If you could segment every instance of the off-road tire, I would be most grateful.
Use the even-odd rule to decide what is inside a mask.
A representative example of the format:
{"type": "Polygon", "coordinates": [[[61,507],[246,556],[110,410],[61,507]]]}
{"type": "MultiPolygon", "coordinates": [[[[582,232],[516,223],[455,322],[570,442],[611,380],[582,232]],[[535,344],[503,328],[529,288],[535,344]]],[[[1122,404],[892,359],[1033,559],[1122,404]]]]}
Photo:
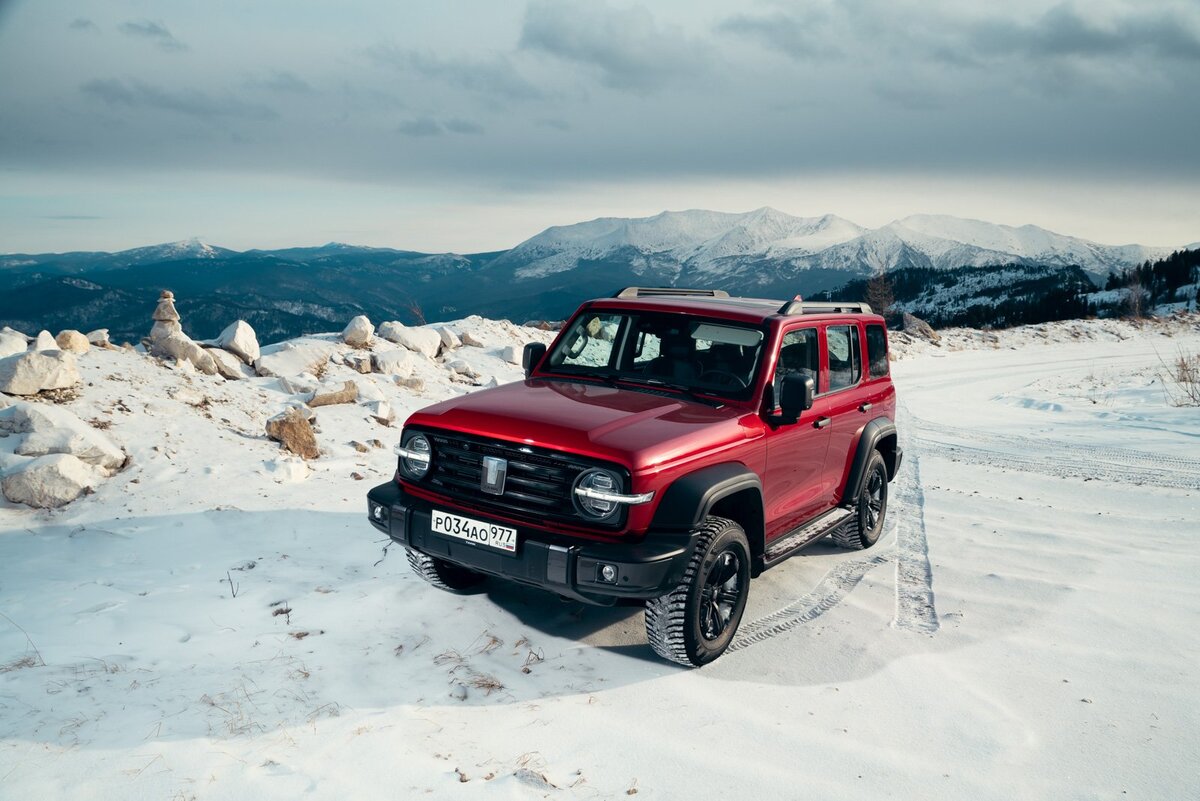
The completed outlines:
{"type": "Polygon", "coordinates": [[[887,508],[888,482],[886,465],[878,450],[873,450],[864,473],[862,489],[853,513],[849,520],[834,531],[832,537],[836,544],[846,549],[859,550],[869,548],[877,542],[883,530],[887,508]]]}
{"type": "Polygon", "coordinates": [[[434,586],[446,591],[460,591],[472,588],[485,580],[484,576],[475,572],[406,547],[407,558],[412,570],[419,576],[434,586]]]}
{"type": "Polygon", "coordinates": [[[751,553],[745,532],[737,522],[724,518],[709,515],[697,530],[696,546],[679,584],[669,593],[646,603],[645,622],[648,641],[659,656],[688,667],[703,665],[718,658],[733,640],[744,611],[749,592],[751,553]],[[736,561],[737,594],[724,627],[714,639],[705,636],[701,616],[706,580],[717,575],[714,570],[719,561],[728,569],[729,561],[724,556],[727,552],[733,554],[736,561]]]}

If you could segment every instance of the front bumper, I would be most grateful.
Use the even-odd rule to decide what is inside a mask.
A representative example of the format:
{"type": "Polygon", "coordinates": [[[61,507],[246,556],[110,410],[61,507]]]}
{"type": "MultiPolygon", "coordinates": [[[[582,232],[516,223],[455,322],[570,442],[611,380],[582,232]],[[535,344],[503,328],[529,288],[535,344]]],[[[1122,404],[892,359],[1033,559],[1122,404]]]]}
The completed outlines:
{"type": "MultiPolygon", "coordinates": [[[[694,546],[694,535],[688,532],[651,533],[638,543],[601,543],[517,526],[518,543],[516,552],[511,554],[431,532],[431,511],[435,505],[409,495],[394,481],[374,487],[368,494],[368,517],[372,525],[402,545],[468,569],[538,587],[590,604],[611,605],[621,598],[647,599],[661,596],[675,587],[681,580],[694,546]],[[617,571],[614,582],[605,582],[601,576],[602,565],[610,565],[617,571]]],[[[489,516],[471,511],[464,514],[488,522],[489,516]]],[[[459,512],[447,506],[446,511],[459,512]]]]}

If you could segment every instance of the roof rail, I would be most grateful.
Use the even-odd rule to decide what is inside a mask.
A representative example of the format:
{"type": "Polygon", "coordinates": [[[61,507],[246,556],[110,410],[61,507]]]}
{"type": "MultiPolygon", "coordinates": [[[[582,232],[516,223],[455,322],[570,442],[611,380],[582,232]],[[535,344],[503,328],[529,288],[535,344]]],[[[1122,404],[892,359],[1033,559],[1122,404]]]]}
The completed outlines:
{"type": "Polygon", "coordinates": [[[634,286],[624,288],[613,297],[623,299],[668,296],[708,297],[719,298],[729,298],[729,293],[723,290],[699,289],[690,289],[667,287],[639,287],[634,286]]]}
{"type": "Polygon", "coordinates": [[[786,302],[777,312],[782,315],[832,313],[850,313],[871,314],[872,310],[868,303],[862,302],[811,302],[798,299],[786,302]]]}

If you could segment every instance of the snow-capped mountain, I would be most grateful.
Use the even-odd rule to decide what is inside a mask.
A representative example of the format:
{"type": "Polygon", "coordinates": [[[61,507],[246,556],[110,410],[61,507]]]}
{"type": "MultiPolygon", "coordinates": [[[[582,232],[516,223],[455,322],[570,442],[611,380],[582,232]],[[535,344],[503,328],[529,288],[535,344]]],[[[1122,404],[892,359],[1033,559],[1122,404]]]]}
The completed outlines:
{"type": "Polygon", "coordinates": [[[770,282],[786,275],[814,269],[848,271],[856,276],[905,267],[951,268],[1008,264],[1076,265],[1095,276],[1169,254],[1170,249],[1137,245],[1107,246],[1030,225],[1015,227],[941,215],[913,215],[872,230],[834,215],[808,218],[794,217],[768,207],[741,214],[695,210],[662,213],[645,219],[603,218],[574,225],[552,227],[512,249],[497,261],[515,268],[516,279],[531,279],[560,273],[590,262],[626,260],[642,272],[656,267],[677,278],[687,276],[710,281],[729,278],[756,283],[770,282]]]}
{"type": "Polygon", "coordinates": [[[118,254],[125,263],[132,264],[172,261],[188,259],[217,259],[236,254],[236,251],[214,246],[204,242],[198,238],[191,238],[186,240],[149,246],[122,251],[118,254]]]}

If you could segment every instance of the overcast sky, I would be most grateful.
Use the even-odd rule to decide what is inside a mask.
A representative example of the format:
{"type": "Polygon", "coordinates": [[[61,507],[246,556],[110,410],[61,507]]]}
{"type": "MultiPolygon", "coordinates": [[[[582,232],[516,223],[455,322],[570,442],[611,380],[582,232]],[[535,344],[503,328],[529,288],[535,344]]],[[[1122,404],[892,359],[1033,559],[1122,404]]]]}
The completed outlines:
{"type": "Polygon", "coordinates": [[[1012,224],[1032,223],[1100,241],[1174,246],[1200,240],[1200,1],[930,2],[915,0],[755,2],[576,0],[302,3],[296,1],[0,0],[0,252],[115,249],[192,237],[237,249],[344,242],[427,250],[479,251],[507,248],[547,227],[600,216],[638,216],[684,207],[743,211],[766,205],[801,216],[835,213],[872,227],[912,213],[946,213],[1012,224]]]}

